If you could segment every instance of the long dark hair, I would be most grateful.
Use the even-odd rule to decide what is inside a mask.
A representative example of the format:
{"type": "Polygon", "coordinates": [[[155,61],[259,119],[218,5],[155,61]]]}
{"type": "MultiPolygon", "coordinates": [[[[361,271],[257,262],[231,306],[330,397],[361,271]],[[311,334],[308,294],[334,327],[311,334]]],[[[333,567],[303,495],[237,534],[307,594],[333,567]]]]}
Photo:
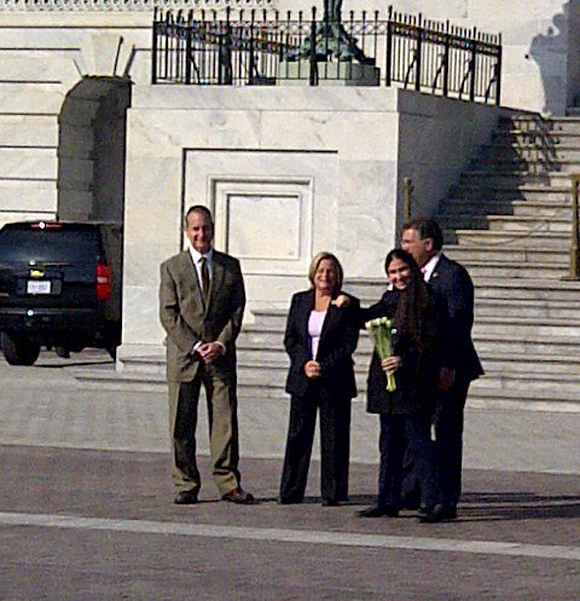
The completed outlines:
{"type": "Polygon", "coordinates": [[[415,349],[418,354],[417,368],[420,368],[422,356],[429,342],[428,338],[429,330],[427,322],[432,315],[433,301],[418,265],[412,255],[401,249],[396,248],[388,253],[385,262],[385,270],[388,276],[388,268],[395,259],[399,259],[411,269],[411,276],[407,288],[401,292],[395,315],[395,324],[402,341],[411,348],[415,349]]]}

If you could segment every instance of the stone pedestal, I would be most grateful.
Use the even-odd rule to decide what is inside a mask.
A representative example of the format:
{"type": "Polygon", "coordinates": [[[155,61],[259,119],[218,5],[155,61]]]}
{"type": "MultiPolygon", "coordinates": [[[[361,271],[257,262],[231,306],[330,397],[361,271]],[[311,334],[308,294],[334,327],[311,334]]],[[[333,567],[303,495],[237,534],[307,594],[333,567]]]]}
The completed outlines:
{"type": "MultiPolygon", "coordinates": [[[[380,86],[380,69],[374,66],[344,61],[336,61],[332,62],[317,62],[318,78],[318,86],[380,86]]],[[[280,85],[284,86],[293,85],[308,85],[310,76],[310,63],[307,59],[298,61],[282,63],[280,67],[280,85]]]]}
{"type": "Polygon", "coordinates": [[[216,222],[215,247],[239,257],[246,282],[249,322],[252,308],[287,307],[293,292],[309,287],[307,274],[312,255],[324,249],[338,254],[348,278],[384,278],[384,256],[395,245],[402,218],[402,178],[412,176],[416,192],[415,214],[430,214],[472,155],[488,137],[497,119],[498,109],[382,87],[349,88],[336,86],[236,87],[135,86],[132,107],[128,112],[128,131],[125,217],[124,326],[120,358],[160,351],[164,335],[158,317],[159,263],[181,250],[183,215],[191,204],[204,204],[211,208],[216,222]]]}

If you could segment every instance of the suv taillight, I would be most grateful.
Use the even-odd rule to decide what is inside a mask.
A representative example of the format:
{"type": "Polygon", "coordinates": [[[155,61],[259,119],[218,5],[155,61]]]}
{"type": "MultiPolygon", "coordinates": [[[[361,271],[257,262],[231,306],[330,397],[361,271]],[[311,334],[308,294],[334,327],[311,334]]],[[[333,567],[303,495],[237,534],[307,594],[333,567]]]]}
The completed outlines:
{"type": "Polygon", "coordinates": [[[104,264],[97,264],[97,298],[100,302],[112,299],[112,290],[111,271],[110,267],[104,264]]]}

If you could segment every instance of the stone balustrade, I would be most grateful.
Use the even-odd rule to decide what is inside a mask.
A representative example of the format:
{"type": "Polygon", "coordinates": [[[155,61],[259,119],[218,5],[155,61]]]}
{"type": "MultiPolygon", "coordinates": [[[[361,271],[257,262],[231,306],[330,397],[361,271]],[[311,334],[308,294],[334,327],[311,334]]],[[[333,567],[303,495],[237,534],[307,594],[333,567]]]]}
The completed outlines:
{"type": "Polygon", "coordinates": [[[188,9],[195,8],[220,9],[229,6],[239,8],[263,8],[276,6],[276,0],[0,0],[0,11],[23,12],[66,12],[70,11],[87,12],[129,11],[138,12],[152,11],[156,7],[167,9],[188,9]]]}

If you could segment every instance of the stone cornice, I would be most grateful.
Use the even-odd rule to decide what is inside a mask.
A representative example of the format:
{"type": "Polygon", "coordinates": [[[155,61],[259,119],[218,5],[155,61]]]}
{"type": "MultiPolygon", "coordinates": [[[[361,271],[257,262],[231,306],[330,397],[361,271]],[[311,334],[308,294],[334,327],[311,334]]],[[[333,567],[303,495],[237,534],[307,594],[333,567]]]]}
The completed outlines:
{"type": "Polygon", "coordinates": [[[166,9],[209,9],[218,10],[229,6],[233,8],[274,8],[277,4],[277,0],[0,0],[0,11],[21,12],[110,12],[114,11],[141,12],[153,11],[155,7],[166,9]]]}

